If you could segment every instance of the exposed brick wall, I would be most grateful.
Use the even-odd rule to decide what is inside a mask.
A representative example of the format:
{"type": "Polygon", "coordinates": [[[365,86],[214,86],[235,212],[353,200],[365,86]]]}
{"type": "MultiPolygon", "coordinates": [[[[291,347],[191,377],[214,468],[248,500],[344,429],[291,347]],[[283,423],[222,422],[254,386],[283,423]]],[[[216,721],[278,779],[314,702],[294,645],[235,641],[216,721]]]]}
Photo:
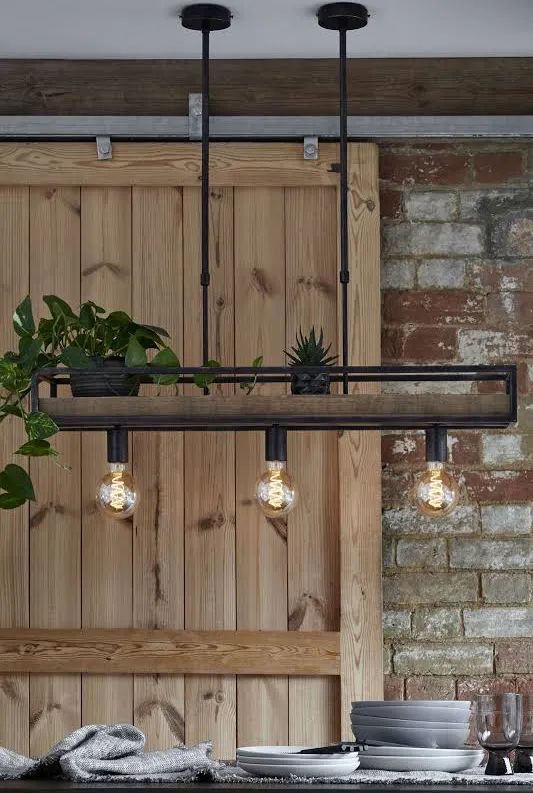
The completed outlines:
{"type": "MultiPolygon", "coordinates": [[[[532,394],[533,362],[533,156],[526,145],[502,144],[400,144],[381,147],[382,273],[383,363],[482,363],[515,362],[519,365],[519,424],[505,431],[450,432],[449,439],[450,461],[464,488],[464,504],[443,521],[425,519],[413,511],[408,499],[413,473],[424,465],[424,433],[387,433],[383,435],[384,635],[387,698],[469,698],[481,690],[533,691],[533,536],[532,523],[533,469],[532,394]]],[[[455,383],[454,392],[464,392],[465,384],[455,383]]]]}

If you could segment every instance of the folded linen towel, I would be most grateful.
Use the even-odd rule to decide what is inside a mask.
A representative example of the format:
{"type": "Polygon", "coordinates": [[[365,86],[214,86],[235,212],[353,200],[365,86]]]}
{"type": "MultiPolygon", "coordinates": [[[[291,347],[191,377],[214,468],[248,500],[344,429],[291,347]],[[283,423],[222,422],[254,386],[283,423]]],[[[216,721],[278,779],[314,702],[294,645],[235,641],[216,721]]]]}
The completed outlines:
{"type": "Polygon", "coordinates": [[[205,775],[211,775],[224,765],[210,758],[211,744],[207,742],[192,747],[178,746],[162,751],[144,752],[145,736],[138,728],[127,724],[110,725],[92,725],[81,727],[61,740],[42,758],[35,760],[0,747],[0,779],[40,778],[51,777],[77,781],[97,782],[102,781],[191,781],[205,775]]]}

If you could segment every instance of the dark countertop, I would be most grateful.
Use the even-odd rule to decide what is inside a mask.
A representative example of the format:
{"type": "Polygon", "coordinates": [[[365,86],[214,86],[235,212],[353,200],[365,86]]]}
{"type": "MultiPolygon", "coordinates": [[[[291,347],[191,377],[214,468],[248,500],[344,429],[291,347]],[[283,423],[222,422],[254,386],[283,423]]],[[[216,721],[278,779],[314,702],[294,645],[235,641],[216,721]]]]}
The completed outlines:
{"type": "Polygon", "coordinates": [[[240,783],[211,783],[207,782],[185,783],[85,783],[42,780],[0,781],[0,793],[86,793],[93,790],[99,793],[123,793],[127,790],[136,793],[154,793],[154,788],[170,785],[179,789],[180,793],[222,793],[232,790],[241,793],[256,793],[260,790],[270,793],[288,792],[293,793],[332,793],[336,791],[344,793],[441,793],[448,788],[455,793],[516,793],[533,790],[533,774],[530,786],[494,783],[488,785],[470,784],[438,785],[426,784],[362,784],[352,783],[330,784],[326,783],[314,784],[265,784],[238,782],[240,783]]]}

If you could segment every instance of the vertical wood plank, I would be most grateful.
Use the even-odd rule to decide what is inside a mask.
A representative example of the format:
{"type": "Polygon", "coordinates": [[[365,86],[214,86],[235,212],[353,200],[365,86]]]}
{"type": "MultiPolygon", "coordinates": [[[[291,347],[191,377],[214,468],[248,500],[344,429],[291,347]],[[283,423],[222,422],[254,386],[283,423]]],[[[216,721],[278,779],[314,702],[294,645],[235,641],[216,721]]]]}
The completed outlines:
{"type": "MultiPolygon", "coordinates": [[[[29,292],[29,190],[25,187],[1,187],[0,192],[0,274],[0,348],[3,352],[9,349],[16,349],[17,344],[11,321],[14,308],[29,292]]],[[[1,512],[0,529],[0,627],[28,627],[29,610],[28,553],[28,507],[24,506],[15,510],[1,512]]],[[[0,676],[0,745],[24,753],[28,753],[29,745],[28,715],[29,697],[29,683],[27,675],[0,676]]],[[[13,458],[13,453],[24,439],[24,431],[19,420],[8,418],[0,426],[0,469],[12,462],[23,465],[20,458],[13,458]]]]}
{"type": "MultiPolygon", "coordinates": [[[[139,628],[184,628],[183,587],[184,583],[183,482],[183,435],[179,433],[133,433],[133,461],[136,480],[141,492],[140,505],[134,516],[133,574],[133,625],[139,628]]],[[[169,344],[181,360],[183,353],[183,286],[182,197],[179,188],[133,188],[132,200],[133,240],[133,312],[136,320],[164,327],[170,334],[169,344]]],[[[167,748],[184,741],[184,678],[176,675],[137,675],[134,680],[135,722],[146,734],[148,749],[167,748]]]]}
{"type": "MultiPolygon", "coordinates": [[[[249,365],[259,354],[263,355],[265,365],[283,365],[285,338],[285,258],[284,193],[282,188],[235,188],[234,228],[235,232],[235,340],[237,365],[249,365]]],[[[264,517],[257,507],[254,496],[256,481],[265,466],[264,433],[236,433],[236,499],[237,627],[241,629],[287,630],[287,521],[275,521],[264,517]]],[[[240,676],[237,685],[238,702],[237,723],[239,745],[288,744],[288,681],[286,677],[264,677],[240,676]]],[[[254,393],[279,393],[280,385],[258,387],[254,393]]]]}
{"type": "MultiPolygon", "coordinates": [[[[341,731],[343,740],[351,738],[350,713],[352,700],[383,698],[382,637],[381,532],[381,477],[379,432],[347,432],[342,435],[339,445],[340,524],[341,648],[341,731]]],[[[349,340],[350,362],[354,365],[380,365],[380,290],[378,150],[374,144],[349,144],[349,251],[351,276],[350,283],[349,340]]],[[[359,388],[361,392],[377,391],[376,387],[370,384],[359,388]]]]}
{"type": "MultiPolygon", "coordinates": [[[[80,470],[80,433],[60,433],[52,440],[60,455],[61,467],[46,458],[32,460],[30,465],[37,498],[30,511],[30,626],[42,628],[79,628],[81,624],[81,587],[80,564],[81,523],[80,502],[81,483],[80,470]]],[[[30,192],[30,289],[36,318],[48,314],[41,297],[50,293],[59,295],[75,308],[80,301],[80,188],[49,188],[31,187],[30,192]]],[[[81,725],[81,675],[42,676],[33,674],[30,679],[30,751],[33,757],[41,755],[63,736],[81,725]]]]}
{"type": "MultiPolygon", "coordinates": [[[[132,520],[113,521],[103,517],[96,507],[94,495],[97,482],[106,469],[106,433],[84,433],[82,437],[83,478],[82,483],[82,580],[83,584],[82,627],[130,627],[132,622],[132,520]]],[[[81,300],[91,299],[109,310],[131,310],[131,190],[127,188],[87,188],[81,190],[81,262],[81,300]]],[[[133,680],[131,675],[113,676],[84,675],[82,682],[82,717],[84,723],[132,722],[133,714],[133,680]]]]}
{"type": "MultiPolygon", "coordinates": [[[[235,441],[233,433],[193,433],[185,433],[185,467],[184,490],[185,518],[185,627],[189,629],[234,629],[236,621],[235,586],[235,441]]],[[[229,365],[234,364],[233,200],[233,189],[211,191],[210,208],[210,357],[229,365]]],[[[235,753],[236,676],[191,676],[185,682],[186,743],[212,738],[214,743],[214,755],[230,759],[235,753]]],[[[186,364],[201,364],[200,214],[200,190],[189,188],[184,190],[184,358],[186,364]]]]}
{"type": "MultiPolygon", "coordinates": [[[[289,433],[288,454],[288,468],[295,478],[300,494],[298,505],[288,519],[289,630],[337,630],[339,609],[338,566],[339,521],[338,514],[338,463],[336,434],[329,432],[289,433]]],[[[305,334],[314,326],[317,332],[323,327],[325,340],[335,348],[337,313],[336,288],[336,255],[337,223],[335,191],[327,188],[288,188],[285,195],[286,213],[287,295],[286,348],[294,344],[300,326],[305,334]]],[[[334,679],[290,678],[289,683],[289,742],[297,744],[319,744],[338,739],[338,681],[334,679]]]]}

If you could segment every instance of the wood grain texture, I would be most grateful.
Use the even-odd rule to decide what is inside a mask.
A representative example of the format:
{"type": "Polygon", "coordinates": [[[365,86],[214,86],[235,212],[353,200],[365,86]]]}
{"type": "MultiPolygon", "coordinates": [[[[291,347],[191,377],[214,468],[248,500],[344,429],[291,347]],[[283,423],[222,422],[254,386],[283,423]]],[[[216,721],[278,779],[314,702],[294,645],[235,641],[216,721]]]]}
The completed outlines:
{"type": "Polygon", "coordinates": [[[213,675],[222,680],[219,673],[251,675],[270,675],[274,668],[282,675],[338,675],[340,666],[339,655],[339,634],[334,632],[256,631],[183,631],[128,629],[85,629],[81,630],[47,629],[0,630],[0,672],[76,673],[81,672],[103,675],[128,675],[132,672],[143,674],[157,674],[188,673],[187,681],[205,680],[209,686],[213,675]]]}
{"type": "MultiPolygon", "coordinates": [[[[52,440],[61,456],[61,467],[47,458],[31,460],[31,473],[38,499],[30,509],[30,626],[38,628],[81,628],[81,466],[79,433],[61,433],[52,440]]],[[[44,294],[58,294],[75,308],[80,301],[80,188],[46,188],[30,188],[30,291],[37,318],[49,314],[41,299],[44,294]]],[[[47,677],[34,674],[30,680],[30,751],[33,757],[42,755],[62,737],[81,725],[81,678],[76,675],[47,677]]]]}
{"type": "MultiPolygon", "coordinates": [[[[0,113],[7,114],[188,115],[188,92],[201,91],[199,60],[103,60],[5,59],[0,61],[0,113]]],[[[349,112],[355,114],[383,115],[392,114],[527,114],[531,112],[531,94],[533,90],[533,59],[525,57],[505,58],[400,58],[348,59],[349,112]]],[[[336,115],[338,111],[338,65],[335,59],[294,59],[217,60],[211,75],[213,112],[218,115],[336,115]]]]}
{"type": "MultiPolygon", "coordinates": [[[[509,400],[506,394],[391,394],[307,395],[303,396],[285,395],[270,396],[255,393],[248,396],[225,397],[215,394],[205,398],[197,396],[139,397],[125,400],[117,397],[109,397],[104,401],[91,398],[43,398],[39,400],[39,408],[49,413],[59,422],[79,417],[82,423],[83,417],[111,417],[127,424],[128,417],[160,416],[163,424],[178,426],[198,424],[202,426],[230,424],[235,419],[247,419],[252,426],[255,418],[259,423],[264,416],[294,425],[312,418],[314,424],[337,416],[348,426],[369,423],[391,416],[407,419],[417,414],[422,418],[435,416],[451,421],[482,416],[492,420],[505,417],[509,408],[509,400]]],[[[371,390],[369,384],[364,390],[371,390]]]]}
{"type": "MultiPolygon", "coordinates": [[[[2,241],[0,248],[0,343],[2,351],[16,348],[16,339],[11,322],[13,308],[29,293],[29,191],[26,187],[0,188],[0,237],[2,241]]],[[[0,624],[3,628],[28,626],[29,617],[29,580],[28,557],[29,552],[28,521],[29,512],[26,505],[16,510],[1,512],[0,547],[0,624]]],[[[28,709],[29,705],[29,683],[26,675],[0,676],[0,745],[27,754],[29,749],[28,709]]],[[[25,435],[20,421],[8,418],[0,426],[0,470],[11,461],[24,465],[20,458],[14,460],[12,456],[17,447],[25,440],[25,435]]]]}
{"type": "MultiPolygon", "coordinates": [[[[188,143],[117,143],[113,145],[113,158],[108,160],[97,160],[94,143],[0,143],[0,184],[84,186],[199,186],[201,175],[200,144],[188,143]]],[[[212,143],[210,147],[210,182],[212,187],[311,185],[334,185],[339,177],[331,168],[337,157],[337,147],[330,143],[321,144],[321,157],[317,160],[303,160],[301,143],[270,144],[258,143],[212,143]]]]}
{"type": "MultiPolygon", "coordinates": [[[[318,630],[337,630],[339,617],[338,562],[339,529],[338,524],[338,465],[336,432],[289,433],[288,454],[288,468],[294,477],[300,492],[299,503],[288,518],[289,628],[295,631],[318,630]]],[[[335,350],[337,304],[336,295],[337,267],[336,247],[337,241],[336,191],[317,188],[292,188],[286,190],[286,350],[296,343],[296,335],[300,328],[307,334],[313,325],[318,333],[322,327],[327,343],[335,350]]],[[[338,682],[333,680],[300,678],[289,680],[289,743],[311,745],[324,744],[338,740],[338,682]]],[[[304,401],[307,397],[299,397],[303,409],[308,409],[304,401]]],[[[324,398],[338,401],[339,397],[330,395],[324,398]]],[[[286,397],[287,404],[295,397],[286,397]]]]}
{"type": "MultiPolygon", "coordinates": [[[[132,620],[132,520],[114,521],[103,517],[95,505],[95,485],[106,470],[106,439],[104,433],[84,433],[82,440],[83,476],[82,485],[82,580],[83,584],[82,627],[130,627],[132,620]]],[[[110,310],[131,310],[131,191],[127,188],[91,188],[81,190],[81,258],[82,262],[81,293],[83,300],[90,299],[110,310]]],[[[85,676],[82,682],[82,717],[84,723],[132,722],[133,714],[133,681],[131,677],[97,676],[85,676]]]]}
{"type": "MultiPolygon", "coordinates": [[[[185,435],[184,499],[185,503],[185,628],[190,629],[234,629],[236,624],[235,579],[235,441],[233,433],[190,433],[185,435]]],[[[234,363],[233,199],[233,190],[211,189],[209,223],[211,281],[209,295],[210,337],[210,357],[230,365],[234,363]]],[[[203,677],[191,675],[186,678],[185,694],[186,742],[191,743],[212,738],[216,757],[229,758],[235,755],[236,735],[236,681],[234,675],[203,677]]],[[[184,363],[202,361],[200,265],[200,191],[186,188],[184,192],[183,221],[186,231],[184,239],[184,336],[185,340],[184,363]]]]}
{"type": "MultiPolygon", "coordinates": [[[[235,354],[237,365],[248,366],[261,354],[265,365],[283,365],[285,302],[285,241],[284,192],[282,188],[235,188],[234,230],[235,236],[235,317],[236,321],[235,354]]],[[[264,432],[236,433],[236,540],[237,624],[239,629],[287,630],[287,555],[286,522],[264,518],[255,501],[254,494],[257,479],[265,467],[264,432]]],[[[237,685],[237,720],[239,745],[288,744],[288,680],[280,675],[278,663],[271,666],[278,676],[266,678],[247,677],[239,679],[237,685]]],[[[257,387],[254,393],[279,393],[281,387],[266,384],[257,387]]]]}
{"type": "MultiPolygon", "coordinates": [[[[184,628],[184,617],[183,444],[183,434],[155,433],[133,433],[133,472],[143,497],[134,516],[133,557],[133,626],[141,628],[184,628]]],[[[169,344],[181,359],[183,351],[183,280],[182,197],[180,188],[134,188],[132,198],[132,255],[133,315],[139,321],[164,327],[170,334],[169,344]]],[[[167,748],[184,741],[184,681],[182,676],[152,674],[134,677],[135,722],[147,735],[147,748],[167,748]]]]}
{"type": "MultiPolygon", "coordinates": [[[[381,473],[379,432],[344,432],[339,442],[340,530],[341,680],[341,739],[350,739],[352,735],[349,715],[352,700],[383,698],[382,636],[381,537],[381,473]]],[[[354,365],[380,365],[380,296],[379,205],[377,147],[372,144],[349,144],[349,253],[351,276],[349,287],[349,356],[354,365]]],[[[374,383],[358,387],[359,391],[374,394],[371,399],[383,399],[374,383]]]]}

